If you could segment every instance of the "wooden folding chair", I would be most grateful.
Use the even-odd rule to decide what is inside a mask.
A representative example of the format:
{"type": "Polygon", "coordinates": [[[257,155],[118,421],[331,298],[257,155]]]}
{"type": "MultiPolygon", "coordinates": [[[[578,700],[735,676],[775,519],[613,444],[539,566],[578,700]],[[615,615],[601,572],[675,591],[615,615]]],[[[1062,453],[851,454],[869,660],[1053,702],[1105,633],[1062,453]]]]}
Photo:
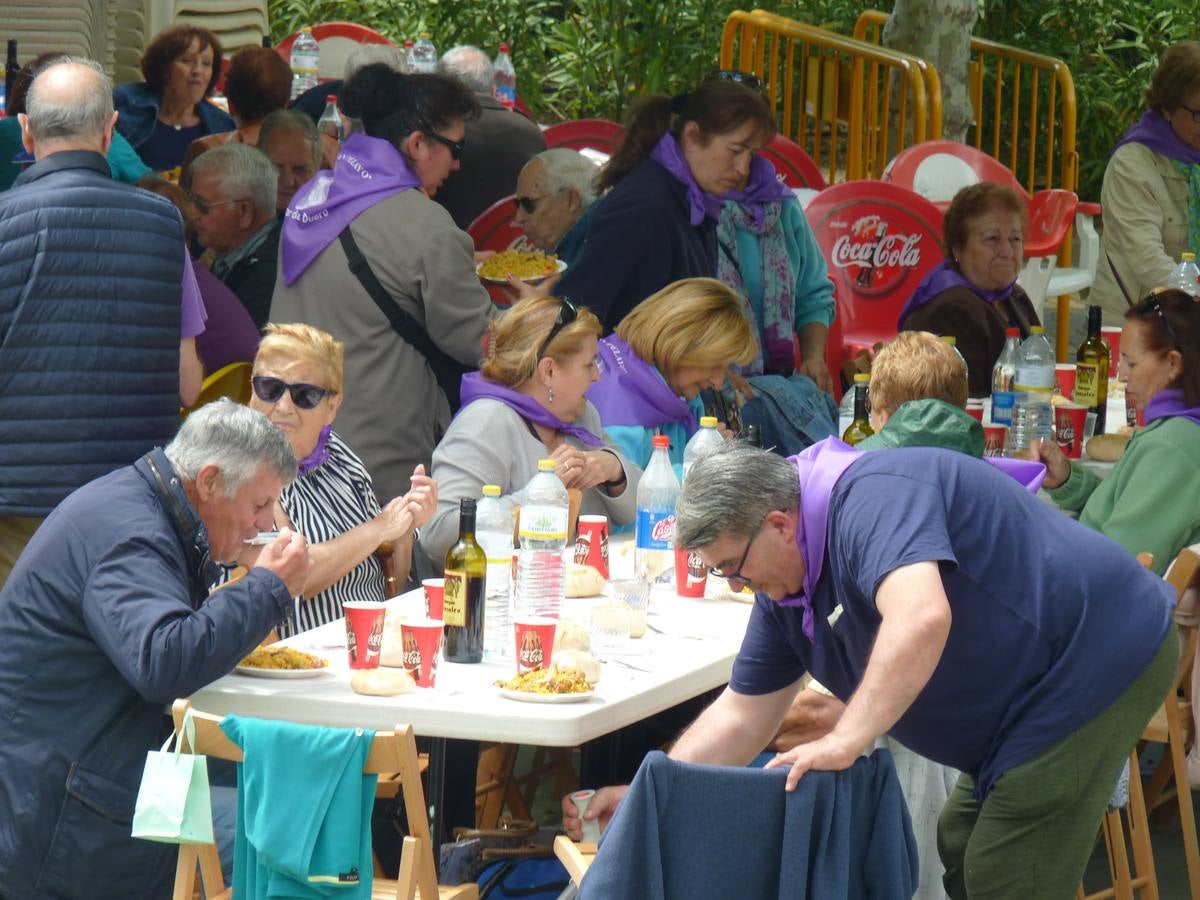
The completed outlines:
{"type": "Polygon", "coordinates": [[[1139,772],[1138,756],[1135,749],[1130,756],[1129,803],[1121,809],[1107,810],[1102,821],[1102,829],[1108,856],[1111,885],[1092,893],[1085,894],[1083,885],[1077,890],[1077,900],[1159,900],[1159,896],[1145,803],[1139,772]],[[1130,868],[1130,849],[1134,867],[1130,868]]]}
{"type": "MultiPolygon", "coordinates": [[[[478,900],[478,886],[473,883],[456,886],[438,885],[437,875],[424,795],[420,780],[417,749],[411,725],[397,725],[393,732],[377,732],[362,771],[369,774],[399,772],[410,832],[404,839],[398,880],[376,878],[373,883],[372,900],[452,900],[478,900]]],[[[217,849],[214,844],[180,845],[173,900],[192,900],[198,866],[207,900],[225,900],[232,893],[224,886],[217,849]]],[[[220,729],[221,717],[194,711],[195,741],[192,752],[238,762],[242,760],[242,752],[220,729]]],[[[190,705],[188,700],[180,699],[172,706],[176,731],[181,730],[183,717],[190,705]]]]}
{"type": "Polygon", "coordinates": [[[554,847],[555,855],[567,870],[574,885],[579,886],[588,868],[594,859],[597,845],[592,843],[576,843],[565,835],[560,835],[555,838],[554,847]]]}

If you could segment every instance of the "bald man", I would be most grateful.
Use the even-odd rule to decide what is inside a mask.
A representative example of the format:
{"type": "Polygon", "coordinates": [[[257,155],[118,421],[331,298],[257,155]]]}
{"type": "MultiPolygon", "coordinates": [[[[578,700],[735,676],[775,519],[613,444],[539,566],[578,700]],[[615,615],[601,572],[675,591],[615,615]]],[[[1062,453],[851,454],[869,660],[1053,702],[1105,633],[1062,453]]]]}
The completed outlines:
{"type": "Polygon", "coordinates": [[[175,207],[163,198],[113,180],[105,158],[116,122],[110,81],[94,61],[58,58],[35,75],[20,122],[23,142],[36,161],[0,200],[0,353],[0,567],[0,586],[40,520],[73,490],[98,477],[133,462],[156,445],[168,443],[179,425],[179,403],[195,401],[203,374],[194,347],[194,336],[203,331],[204,311],[184,247],[181,220],[175,207]]]}

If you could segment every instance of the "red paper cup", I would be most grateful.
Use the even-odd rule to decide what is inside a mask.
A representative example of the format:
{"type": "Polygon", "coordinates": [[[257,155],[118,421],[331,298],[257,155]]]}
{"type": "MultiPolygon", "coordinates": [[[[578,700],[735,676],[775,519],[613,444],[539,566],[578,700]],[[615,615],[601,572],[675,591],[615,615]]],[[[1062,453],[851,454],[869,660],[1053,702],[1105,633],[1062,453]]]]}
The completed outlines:
{"type": "Polygon", "coordinates": [[[526,616],[519,616],[514,619],[516,662],[518,674],[537,669],[547,669],[550,665],[557,620],[548,617],[526,616]]]}
{"type": "Polygon", "coordinates": [[[984,426],[984,457],[1002,457],[1005,451],[1008,427],[1004,425],[989,424],[984,426]]]}
{"type": "Polygon", "coordinates": [[[1067,399],[1073,399],[1075,387],[1076,373],[1076,368],[1075,364],[1056,364],[1056,378],[1060,393],[1067,399]]]}
{"type": "Polygon", "coordinates": [[[426,613],[429,619],[441,620],[443,616],[444,578],[429,578],[422,581],[426,605],[426,613]]]}
{"type": "Polygon", "coordinates": [[[1122,332],[1122,328],[1118,326],[1106,326],[1101,328],[1100,338],[1108,345],[1110,351],[1109,378],[1119,378],[1120,343],[1122,332]]]}
{"type": "Polygon", "coordinates": [[[1069,459],[1077,459],[1081,457],[1088,408],[1078,404],[1069,403],[1057,406],[1054,411],[1055,415],[1056,439],[1058,445],[1069,459]]]}
{"type": "Polygon", "coordinates": [[[675,548],[675,575],[677,595],[685,597],[704,597],[707,575],[707,568],[697,552],[675,548]]]}
{"type": "Polygon", "coordinates": [[[382,602],[370,601],[348,601],[343,604],[344,616],[347,632],[347,647],[349,664],[352,669],[374,668],[379,666],[385,617],[385,607],[382,602]]]}
{"type": "Polygon", "coordinates": [[[419,687],[432,689],[435,685],[438,659],[443,633],[443,622],[435,619],[401,621],[404,666],[419,687]]]}
{"type": "Polygon", "coordinates": [[[585,515],[578,518],[576,543],[574,553],[575,564],[592,566],[607,580],[610,576],[608,546],[609,536],[607,516],[599,515],[585,515]]]}
{"type": "Polygon", "coordinates": [[[982,400],[968,400],[965,410],[972,418],[981,423],[983,422],[984,408],[982,400]]]}

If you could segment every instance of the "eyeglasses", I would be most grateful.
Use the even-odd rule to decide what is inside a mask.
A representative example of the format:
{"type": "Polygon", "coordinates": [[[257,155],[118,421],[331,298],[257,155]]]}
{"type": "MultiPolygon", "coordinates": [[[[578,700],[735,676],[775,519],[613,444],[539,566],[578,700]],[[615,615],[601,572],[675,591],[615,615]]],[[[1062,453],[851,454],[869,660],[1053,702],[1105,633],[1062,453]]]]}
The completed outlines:
{"type": "Polygon", "coordinates": [[[532,215],[536,212],[537,206],[546,197],[515,197],[514,201],[518,207],[528,215],[532,215]]]}
{"type": "Polygon", "coordinates": [[[213,202],[207,201],[189,192],[188,197],[201,215],[208,215],[214,209],[222,206],[231,205],[242,202],[248,198],[241,198],[224,201],[213,202]]]}
{"type": "Polygon", "coordinates": [[[554,324],[546,338],[539,348],[536,359],[540,360],[543,356],[555,337],[566,327],[574,322],[578,315],[578,310],[571,300],[565,297],[560,299],[560,308],[554,324]]]}
{"type": "Polygon", "coordinates": [[[708,567],[708,572],[714,576],[724,578],[732,584],[736,584],[740,586],[747,586],[751,580],[742,574],[741,570],[747,560],[751,547],[763,529],[765,522],[765,518],[752,532],[747,542],[744,552],[732,571],[727,573],[720,569],[713,567],[708,567]]]}
{"type": "Polygon", "coordinates": [[[446,147],[449,151],[453,160],[459,161],[465,148],[465,138],[458,141],[453,141],[439,134],[431,129],[423,133],[428,137],[446,147]]]}
{"type": "Polygon", "coordinates": [[[299,409],[310,410],[315,408],[325,396],[336,392],[313,385],[304,383],[289,384],[277,378],[268,376],[253,376],[252,383],[254,393],[262,401],[273,404],[279,401],[286,390],[290,395],[292,403],[299,409]]]}
{"type": "Polygon", "coordinates": [[[762,82],[758,77],[752,74],[735,70],[719,70],[708,73],[705,77],[703,81],[720,80],[729,81],[743,85],[757,91],[762,89],[762,82]]]}
{"type": "Polygon", "coordinates": [[[1182,349],[1182,344],[1164,312],[1158,294],[1150,294],[1141,301],[1136,308],[1136,312],[1140,315],[1146,315],[1152,312],[1156,313],[1163,327],[1174,346],[1182,349]]]}
{"type": "Polygon", "coordinates": [[[1200,124],[1200,110],[1190,108],[1180,103],[1180,108],[1190,114],[1193,120],[1196,124],[1200,124]]]}

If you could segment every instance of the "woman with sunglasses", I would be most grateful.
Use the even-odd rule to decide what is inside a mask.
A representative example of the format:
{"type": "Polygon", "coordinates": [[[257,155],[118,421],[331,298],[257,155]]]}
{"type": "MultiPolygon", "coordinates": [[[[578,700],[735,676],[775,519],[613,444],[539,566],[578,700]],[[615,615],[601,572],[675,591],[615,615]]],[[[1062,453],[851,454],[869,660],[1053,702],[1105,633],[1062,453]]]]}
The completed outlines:
{"type": "Polygon", "coordinates": [[[450,424],[451,406],[425,356],[391,324],[408,325],[437,350],[465,368],[479,365],[482,339],[495,308],[476,275],[473,242],[430,197],[458,164],[464,140],[464,121],[479,111],[472,94],[454,79],[435,74],[401,75],[382,63],[360,68],[341,90],[342,112],[362,122],[363,129],[346,140],[333,171],[322,171],[296,192],[287,210],[280,244],[280,270],[271,307],[272,320],[306,322],[346,343],[346,379],[355,389],[341,407],[340,429],[371,471],[381,499],[404,495],[415,465],[429,466],[434,446],[450,424]],[[348,253],[357,248],[362,262],[351,269],[348,253]]]}
{"type": "MultiPolygon", "coordinates": [[[[285,488],[275,506],[274,526],[299,531],[308,541],[311,567],[298,610],[299,630],[310,629],[342,617],[342,604],[348,600],[382,600],[386,598],[383,569],[374,554],[382,544],[391,544],[396,573],[409,573],[414,532],[431,517],[437,502],[437,486],[419,465],[412,473],[411,490],[380,508],[367,467],[331,428],[342,404],[344,345],[328,334],[305,324],[268,324],[253,365],[251,407],[266,415],[287,437],[299,465],[299,476],[285,488]]],[[[255,557],[260,548],[250,547],[245,556],[255,557]]]]}
{"type": "Polygon", "coordinates": [[[1101,196],[1103,211],[1102,251],[1088,302],[1102,305],[1106,322],[1115,323],[1131,305],[1153,288],[1166,284],[1183,251],[1200,252],[1200,42],[1188,41],[1173,45],[1164,53],[1146,95],[1146,110],[1121,140],[1106,167],[1101,196]]]}
{"type": "Polygon", "coordinates": [[[538,460],[550,457],[556,461],[556,472],[566,487],[582,491],[581,513],[607,515],[615,525],[632,523],[636,512],[636,488],[641,469],[627,460],[602,430],[600,417],[585,395],[598,378],[596,360],[600,323],[590,311],[554,297],[531,297],[517,303],[498,320],[489,355],[480,372],[464,375],[462,385],[463,407],[433,455],[433,470],[440,486],[438,511],[422,535],[422,545],[435,560],[440,559],[458,537],[458,503],[463,497],[478,498],[484,484],[498,484],[506,496],[520,493],[537,472],[538,460]]]}
{"type": "Polygon", "coordinates": [[[676,96],[646,95],[633,103],[620,147],[601,171],[597,187],[603,195],[589,225],[582,258],[563,275],[557,290],[593,310],[610,332],[640,300],[680,278],[717,276],[717,225],[724,203],[722,196],[734,190],[746,179],[754,153],[776,133],[772,114],[753,77],[731,72],[708,77],[697,89],[676,96]]]}
{"type": "Polygon", "coordinates": [[[1146,427],[1134,434],[1109,477],[1102,481],[1079,462],[1069,462],[1057,445],[1046,441],[1034,445],[1048,469],[1044,485],[1053,501],[1063,509],[1079,511],[1079,521],[1108,535],[1132,553],[1153,552],[1155,571],[1163,572],[1182,548],[1200,541],[1200,508],[1195,501],[1200,480],[1200,304],[1181,290],[1160,290],[1126,312],[1120,345],[1120,374],[1126,385],[1125,403],[1145,412],[1146,427]]]}

